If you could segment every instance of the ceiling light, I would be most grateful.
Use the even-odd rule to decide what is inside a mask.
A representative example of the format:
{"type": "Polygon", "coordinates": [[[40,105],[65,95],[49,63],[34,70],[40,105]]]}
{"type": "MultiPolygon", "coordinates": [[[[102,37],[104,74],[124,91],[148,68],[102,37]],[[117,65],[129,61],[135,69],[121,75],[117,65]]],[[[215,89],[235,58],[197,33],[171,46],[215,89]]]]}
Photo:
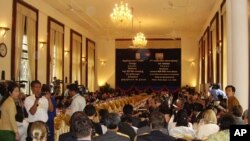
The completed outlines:
{"type": "MultiPolygon", "coordinates": [[[[140,32],[135,35],[137,36],[135,36],[133,41],[131,42],[133,42],[133,46],[138,47],[145,47],[147,45],[147,41],[146,38],[142,32],[140,32]]],[[[139,21],[140,27],[141,29],[141,21],[139,21]]]]}
{"type": "Polygon", "coordinates": [[[112,15],[110,15],[113,22],[125,22],[133,20],[132,19],[132,15],[131,10],[132,9],[128,8],[128,4],[126,3],[125,5],[123,1],[121,1],[120,4],[121,5],[115,4],[115,6],[112,13],[110,14],[112,15]]]}
{"type": "Polygon", "coordinates": [[[147,41],[143,33],[141,32],[139,32],[139,34],[138,32],[134,38],[133,42],[133,46],[138,47],[143,47],[147,45],[147,41]]]}

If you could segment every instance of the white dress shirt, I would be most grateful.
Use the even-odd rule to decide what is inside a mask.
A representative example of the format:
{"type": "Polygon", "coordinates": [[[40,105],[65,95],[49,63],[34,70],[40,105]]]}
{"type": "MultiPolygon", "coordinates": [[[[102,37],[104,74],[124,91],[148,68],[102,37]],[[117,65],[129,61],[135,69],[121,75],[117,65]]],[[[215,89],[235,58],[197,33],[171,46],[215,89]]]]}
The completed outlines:
{"type": "Polygon", "coordinates": [[[43,96],[39,99],[38,104],[37,110],[34,115],[31,114],[29,110],[30,110],[30,108],[34,105],[35,99],[36,101],[35,95],[30,95],[32,96],[27,97],[24,102],[24,105],[28,114],[28,122],[32,122],[39,121],[47,122],[48,118],[48,110],[49,104],[47,98],[46,98],[43,96]]]}
{"type": "Polygon", "coordinates": [[[69,105],[69,110],[67,114],[71,116],[72,116],[73,113],[77,111],[83,111],[86,105],[86,101],[84,97],[78,94],[77,94],[71,98],[73,99],[72,101],[70,107],[69,105]]]}
{"type": "Polygon", "coordinates": [[[169,130],[169,134],[174,137],[177,138],[186,138],[193,139],[195,137],[195,133],[193,129],[193,128],[185,126],[178,126],[176,127],[175,127],[169,130]]]}

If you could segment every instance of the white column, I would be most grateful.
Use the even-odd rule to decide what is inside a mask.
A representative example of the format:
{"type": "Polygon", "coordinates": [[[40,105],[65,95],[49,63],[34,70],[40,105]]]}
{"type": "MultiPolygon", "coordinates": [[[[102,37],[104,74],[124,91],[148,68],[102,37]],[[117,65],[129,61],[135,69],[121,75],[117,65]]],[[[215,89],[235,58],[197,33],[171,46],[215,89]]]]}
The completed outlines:
{"type": "Polygon", "coordinates": [[[249,68],[248,51],[249,48],[248,43],[248,2],[247,0],[227,0],[227,17],[228,29],[227,27],[228,33],[228,84],[233,84],[236,88],[236,95],[235,95],[239,100],[244,110],[248,108],[248,89],[249,84],[248,79],[249,71],[248,73],[249,68]]]}

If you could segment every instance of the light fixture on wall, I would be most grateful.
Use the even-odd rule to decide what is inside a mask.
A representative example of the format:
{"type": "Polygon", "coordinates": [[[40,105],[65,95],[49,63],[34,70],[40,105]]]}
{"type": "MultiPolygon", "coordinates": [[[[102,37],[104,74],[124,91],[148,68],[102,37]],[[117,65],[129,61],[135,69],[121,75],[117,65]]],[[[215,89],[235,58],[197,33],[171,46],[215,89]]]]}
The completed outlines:
{"type": "Polygon", "coordinates": [[[3,39],[5,36],[7,31],[11,29],[7,27],[0,27],[0,35],[3,39]]]}
{"type": "Polygon", "coordinates": [[[218,40],[217,42],[216,51],[219,55],[221,52],[222,44],[222,40],[218,40]]]}
{"type": "Polygon", "coordinates": [[[100,60],[100,64],[103,65],[107,64],[106,63],[106,61],[104,60],[100,60]]]}
{"type": "Polygon", "coordinates": [[[65,52],[65,55],[68,55],[70,51],[68,50],[63,51],[65,52]]]}
{"type": "Polygon", "coordinates": [[[82,57],[82,64],[85,65],[86,63],[86,57],[82,57]]]}
{"type": "Polygon", "coordinates": [[[47,43],[48,42],[40,41],[39,40],[39,44],[40,48],[44,48],[44,47],[47,43]]]}
{"type": "MultiPolygon", "coordinates": [[[[145,47],[147,45],[147,41],[146,38],[142,32],[138,32],[140,33],[137,33],[133,40],[133,46],[138,47],[145,47]]],[[[140,29],[141,27],[141,21],[139,23],[140,25],[140,29]]]]}
{"type": "Polygon", "coordinates": [[[132,20],[133,14],[132,16],[131,10],[132,9],[128,8],[128,4],[126,3],[124,4],[123,0],[122,0],[119,5],[117,4],[115,4],[115,8],[114,6],[113,11],[110,16],[112,21],[115,22],[127,22],[132,20]]]}

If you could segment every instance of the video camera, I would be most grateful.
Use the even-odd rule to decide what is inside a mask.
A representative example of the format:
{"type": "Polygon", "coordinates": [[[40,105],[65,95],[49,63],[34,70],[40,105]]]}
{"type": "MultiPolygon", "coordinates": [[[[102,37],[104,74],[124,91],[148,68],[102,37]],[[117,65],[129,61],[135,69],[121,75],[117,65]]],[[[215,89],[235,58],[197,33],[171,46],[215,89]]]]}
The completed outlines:
{"type": "Polygon", "coordinates": [[[28,81],[22,80],[18,81],[16,81],[17,84],[18,82],[19,88],[25,88],[26,83],[28,83],[28,81]]]}

